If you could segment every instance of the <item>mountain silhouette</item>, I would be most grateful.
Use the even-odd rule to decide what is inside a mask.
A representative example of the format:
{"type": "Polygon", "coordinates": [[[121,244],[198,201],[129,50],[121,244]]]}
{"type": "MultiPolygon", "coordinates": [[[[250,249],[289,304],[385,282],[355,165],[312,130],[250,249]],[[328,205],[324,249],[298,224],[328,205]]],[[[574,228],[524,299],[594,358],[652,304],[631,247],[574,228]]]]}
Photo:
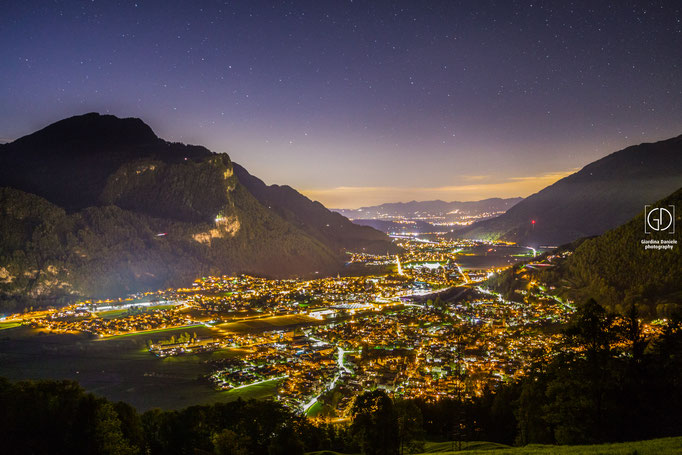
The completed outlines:
{"type": "Polygon", "coordinates": [[[650,204],[670,194],[682,185],[682,135],[663,141],[635,145],[609,155],[585,166],[579,171],[564,178],[523,200],[498,217],[478,222],[453,234],[458,237],[478,239],[502,239],[532,246],[565,244],[582,237],[597,235],[626,222],[642,210],[646,204],[650,204]]]}
{"type": "Polygon", "coordinates": [[[92,113],[62,120],[32,134],[0,146],[0,276],[0,313],[38,302],[61,304],[79,297],[116,296],[138,291],[185,285],[200,276],[245,273],[275,277],[315,276],[336,273],[344,267],[345,250],[388,251],[395,248],[387,236],[370,228],[356,226],[288,187],[268,186],[231,161],[227,155],[214,153],[203,147],[168,142],[160,138],[142,121],[92,113]]]}

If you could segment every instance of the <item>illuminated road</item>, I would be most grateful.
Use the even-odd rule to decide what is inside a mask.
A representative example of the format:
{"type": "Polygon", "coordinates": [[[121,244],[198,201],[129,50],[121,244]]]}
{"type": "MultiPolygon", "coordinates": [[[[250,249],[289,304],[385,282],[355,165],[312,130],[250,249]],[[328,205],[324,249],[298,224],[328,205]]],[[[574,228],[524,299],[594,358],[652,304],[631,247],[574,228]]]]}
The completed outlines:
{"type": "Polygon", "coordinates": [[[470,282],[468,277],[463,271],[459,264],[455,263],[459,272],[462,276],[467,284],[470,282]]]}
{"type": "MultiPolygon", "coordinates": [[[[337,364],[340,370],[334,377],[332,381],[327,385],[321,393],[314,397],[302,407],[302,413],[307,413],[318,401],[320,396],[327,391],[333,390],[341,376],[344,373],[352,374],[352,371],[345,365],[344,356],[346,353],[355,352],[357,351],[346,351],[340,347],[337,347],[337,364]]],[[[331,344],[312,336],[307,336],[312,340],[320,343],[331,344]]]]}
{"type": "Polygon", "coordinates": [[[340,368],[345,372],[352,375],[352,371],[346,366],[345,367],[344,358],[345,353],[352,352],[356,352],[354,351],[346,351],[339,347],[338,346],[338,351],[337,362],[340,368]]]}
{"type": "Polygon", "coordinates": [[[334,378],[326,388],[319,394],[313,398],[307,403],[303,406],[302,411],[305,415],[308,411],[318,400],[321,395],[326,392],[333,389],[341,375],[341,373],[337,373],[334,378]]]}

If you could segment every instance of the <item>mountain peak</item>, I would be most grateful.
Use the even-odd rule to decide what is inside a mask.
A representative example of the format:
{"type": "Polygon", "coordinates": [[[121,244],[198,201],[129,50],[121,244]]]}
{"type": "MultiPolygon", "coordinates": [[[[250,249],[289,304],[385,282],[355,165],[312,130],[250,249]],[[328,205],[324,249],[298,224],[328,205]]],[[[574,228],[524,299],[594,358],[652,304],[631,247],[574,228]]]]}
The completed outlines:
{"type": "Polygon", "coordinates": [[[682,177],[682,135],[657,142],[634,145],[608,155],[584,166],[581,170],[562,179],[523,200],[499,217],[478,222],[456,233],[457,237],[485,239],[502,239],[533,246],[546,245],[559,245],[571,242],[579,238],[601,234],[626,222],[643,209],[645,205],[651,204],[679,188],[682,177]]]}
{"type": "Polygon", "coordinates": [[[202,161],[214,154],[203,147],[167,142],[157,137],[150,127],[138,118],[123,118],[95,113],[89,113],[58,121],[36,132],[0,146],[0,186],[8,186],[44,197],[50,201],[69,210],[77,210],[100,203],[100,196],[107,183],[107,179],[125,164],[141,160],[156,160],[167,164],[202,161]]]}
{"type": "Polygon", "coordinates": [[[282,277],[338,272],[344,268],[345,250],[384,251],[397,249],[386,235],[367,227],[358,226],[286,186],[268,186],[239,166],[233,166],[227,154],[214,154],[204,147],[165,142],[139,119],[125,119],[93,113],[61,120],[37,132],[0,147],[0,225],[6,229],[0,237],[0,257],[12,277],[38,277],[13,280],[11,287],[0,283],[0,299],[30,297],[47,303],[56,298],[73,299],[75,295],[123,295],[129,292],[182,285],[202,275],[243,273],[282,277]]]}
{"type": "Polygon", "coordinates": [[[54,144],[79,144],[117,146],[124,145],[142,145],[160,141],[153,130],[139,118],[120,118],[113,115],[104,115],[93,112],[75,116],[58,121],[36,132],[19,139],[14,143],[34,146],[41,145],[50,146],[54,144]]]}

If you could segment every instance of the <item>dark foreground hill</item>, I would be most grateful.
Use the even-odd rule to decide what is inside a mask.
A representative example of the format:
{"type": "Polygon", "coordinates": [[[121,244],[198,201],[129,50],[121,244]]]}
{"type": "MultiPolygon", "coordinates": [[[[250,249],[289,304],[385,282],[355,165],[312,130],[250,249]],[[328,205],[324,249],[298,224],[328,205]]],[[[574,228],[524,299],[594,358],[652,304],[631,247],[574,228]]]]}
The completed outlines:
{"type": "Polygon", "coordinates": [[[679,454],[682,437],[669,437],[640,441],[593,445],[556,445],[549,441],[520,447],[511,447],[515,421],[509,398],[517,394],[521,387],[509,388],[496,396],[487,390],[486,397],[459,406],[450,399],[436,403],[418,399],[392,400],[382,390],[361,395],[368,404],[376,404],[376,409],[354,408],[350,425],[328,425],[308,419],[274,401],[254,400],[198,405],[176,410],[155,409],[141,413],[125,402],[113,402],[85,391],[75,382],[50,380],[13,382],[0,378],[0,435],[3,441],[3,454],[10,455],[67,453],[72,455],[109,454],[126,455],[243,454],[266,455],[334,455],[372,453],[396,455],[400,453],[443,454],[564,455],[679,454]],[[505,423],[511,434],[506,435],[495,428],[507,415],[513,421],[505,423]],[[451,428],[454,422],[460,422],[461,434],[455,441],[446,439],[453,436],[451,428]],[[506,443],[481,442],[481,437],[502,440],[506,443]]]}
{"type": "Polygon", "coordinates": [[[499,217],[479,222],[456,233],[458,237],[508,240],[531,246],[564,244],[582,237],[597,235],[626,222],[643,209],[645,205],[669,195],[682,185],[682,135],[668,140],[632,146],[607,156],[586,166],[579,171],[528,197],[499,217]]]}
{"type": "Polygon", "coordinates": [[[96,114],[87,114],[60,121],[37,132],[0,147],[0,302],[6,311],[19,307],[28,299],[56,303],[78,296],[112,296],[173,285],[182,285],[203,274],[248,273],[278,277],[333,273],[343,266],[342,249],[393,248],[387,236],[370,229],[356,230],[349,236],[317,235],[309,226],[319,226],[321,218],[334,218],[335,226],[350,222],[305,198],[289,187],[277,204],[284,205],[291,199],[296,206],[315,205],[315,219],[309,220],[306,210],[295,211],[297,219],[261,203],[234,174],[233,166],[227,154],[215,154],[202,147],[167,142],[159,138],[140,119],[124,119],[96,114]]]}

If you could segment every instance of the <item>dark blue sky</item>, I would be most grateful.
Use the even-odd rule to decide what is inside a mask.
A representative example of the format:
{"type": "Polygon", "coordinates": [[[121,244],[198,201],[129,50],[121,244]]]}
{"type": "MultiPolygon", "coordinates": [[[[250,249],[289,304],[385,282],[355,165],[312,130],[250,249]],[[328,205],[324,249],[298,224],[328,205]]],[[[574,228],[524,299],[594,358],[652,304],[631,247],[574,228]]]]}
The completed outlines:
{"type": "Polygon", "coordinates": [[[349,207],[387,201],[435,198],[469,200],[492,196],[528,195],[578,167],[625,146],[682,134],[682,4],[678,1],[596,1],[574,2],[455,1],[369,2],[352,1],[241,2],[97,1],[2,2],[0,22],[0,139],[11,140],[66,116],[93,111],[140,117],[165,139],[206,145],[214,151],[226,153],[268,183],[288,183],[328,205],[349,207]]]}

